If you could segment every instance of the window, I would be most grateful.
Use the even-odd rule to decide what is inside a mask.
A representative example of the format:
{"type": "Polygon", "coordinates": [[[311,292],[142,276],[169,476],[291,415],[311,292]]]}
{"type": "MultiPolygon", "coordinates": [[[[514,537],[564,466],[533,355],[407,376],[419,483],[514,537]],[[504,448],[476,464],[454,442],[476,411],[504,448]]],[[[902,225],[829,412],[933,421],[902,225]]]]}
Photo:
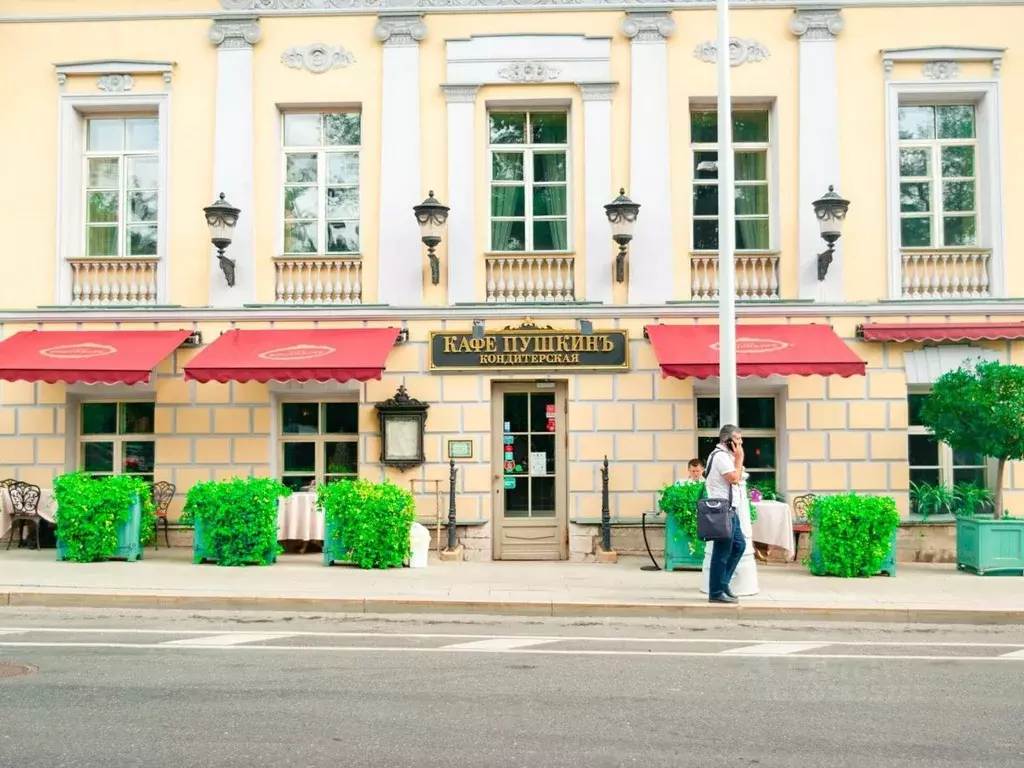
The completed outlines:
{"type": "Polygon", "coordinates": [[[95,477],[123,474],[135,475],[149,483],[153,482],[154,460],[154,402],[90,402],[80,404],[79,459],[81,469],[95,477]]]}
{"type": "Polygon", "coordinates": [[[283,115],[284,177],[284,237],[283,250],[285,254],[351,254],[360,252],[360,165],[361,117],[358,112],[335,112],[331,113],[296,113],[283,115]]]}
{"type": "Polygon", "coordinates": [[[293,490],[311,490],[318,484],[344,479],[356,479],[358,475],[358,404],[354,402],[303,403],[284,403],[280,404],[281,428],[281,482],[293,490]]]}
{"type": "Polygon", "coordinates": [[[568,113],[564,111],[533,111],[529,112],[492,112],[489,116],[491,171],[491,221],[490,250],[496,252],[560,252],[569,250],[568,208],[568,113]]]}
{"type": "Polygon", "coordinates": [[[88,257],[130,257],[158,255],[160,176],[160,131],[159,118],[155,117],[90,118],[85,121],[85,151],[84,155],[85,209],[84,255],[88,257]]]}
{"type": "MultiPolygon", "coordinates": [[[[769,166],[770,132],[769,109],[733,109],[733,128],[736,232],[735,247],[736,251],[762,251],[771,249],[769,166]]],[[[692,250],[697,251],[717,251],[719,246],[718,197],[718,114],[713,110],[691,111],[690,136],[693,159],[693,211],[692,250]]]]}
{"type": "Polygon", "coordinates": [[[898,109],[900,226],[900,242],[903,247],[943,247],[976,246],[978,242],[977,136],[976,111],[974,105],[902,105],[898,109]]]}
{"type": "Polygon", "coordinates": [[[985,456],[952,449],[949,445],[937,441],[921,423],[920,414],[922,406],[927,399],[927,393],[910,393],[908,397],[909,428],[908,433],[908,456],[910,468],[910,480],[912,484],[942,485],[950,488],[958,483],[970,483],[982,488],[987,487],[985,456]]]}
{"type": "MultiPolygon", "coordinates": [[[[774,485],[776,481],[777,455],[776,403],[774,397],[740,397],[738,403],[739,423],[743,436],[746,471],[750,473],[749,483],[770,483],[774,485]]],[[[720,406],[717,398],[697,397],[698,456],[705,461],[717,444],[720,427],[720,406]]]]}

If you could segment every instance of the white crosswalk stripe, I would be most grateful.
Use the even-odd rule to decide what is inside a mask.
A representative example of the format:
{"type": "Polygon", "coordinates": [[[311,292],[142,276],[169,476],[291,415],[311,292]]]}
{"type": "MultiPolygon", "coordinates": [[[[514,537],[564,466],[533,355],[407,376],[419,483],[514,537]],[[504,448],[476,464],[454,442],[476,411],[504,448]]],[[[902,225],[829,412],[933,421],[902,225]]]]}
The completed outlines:
{"type": "Polygon", "coordinates": [[[721,653],[724,655],[767,656],[779,656],[793,654],[828,646],[828,643],[791,642],[775,642],[773,643],[760,643],[756,645],[746,646],[726,650],[721,653]]]}
{"type": "Polygon", "coordinates": [[[227,647],[256,642],[276,640],[292,637],[294,633],[233,633],[198,637],[193,637],[169,641],[159,644],[165,646],[206,647],[227,647]]]}
{"type": "Polygon", "coordinates": [[[547,639],[507,637],[503,638],[495,638],[477,641],[461,643],[444,646],[445,649],[460,650],[486,650],[503,651],[543,644],[552,641],[547,639]]]}

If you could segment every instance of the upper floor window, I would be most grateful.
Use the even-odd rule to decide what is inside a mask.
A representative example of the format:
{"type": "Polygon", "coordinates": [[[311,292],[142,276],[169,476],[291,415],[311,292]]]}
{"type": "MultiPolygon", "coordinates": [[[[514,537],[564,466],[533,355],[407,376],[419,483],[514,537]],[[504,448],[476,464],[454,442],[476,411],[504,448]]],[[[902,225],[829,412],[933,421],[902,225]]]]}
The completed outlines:
{"type": "Polygon", "coordinates": [[[284,234],[283,251],[287,254],[351,254],[360,252],[360,169],[361,117],[359,112],[333,112],[329,113],[291,113],[283,115],[284,205],[284,234]]]}
{"type": "MultiPolygon", "coordinates": [[[[771,193],[769,185],[770,109],[734,109],[732,113],[733,127],[735,194],[735,251],[762,251],[771,249],[770,203],[771,193]]],[[[716,110],[692,110],[690,117],[690,137],[693,160],[693,175],[692,250],[697,251],[717,251],[719,247],[718,166],[718,115],[716,110]]]]}
{"type": "Polygon", "coordinates": [[[279,438],[280,452],[281,482],[295,491],[311,490],[318,485],[345,479],[356,479],[358,475],[359,405],[354,402],[299,402],[280,404],[280,418],[281,432],[279,438]]]}
{"type": "Polygon", "coordinates": [[[568,115],[566,111],[496,111],[489,114],[490,175],[490,250],[496,252],[563,252],[569,250],[568,115]]]}
{"type": "Polygon", "coordinates": [[[898,109],[900,226],[901,247],[912,248],[974,246],[978,245],[978,196],[977,192],[978,144],[975,106],[962,104],[941,105],[902,105],[898,109]]]}
{"type": "Polygon", "coordinates": [[[80,468],[95,477],[123,474],[135,475],[152,484],[155,460],[154,423],[154,402],[88,402],[81,404],[78,443],[80,468]]]}
{"type": "Polygon", "coordinates": [[[84,255],[88,257],[130,257],[158,255],[160,176],[160,130],[158,117],[103,118],[88,118],[85,122],[85,210],[84,255]]]}

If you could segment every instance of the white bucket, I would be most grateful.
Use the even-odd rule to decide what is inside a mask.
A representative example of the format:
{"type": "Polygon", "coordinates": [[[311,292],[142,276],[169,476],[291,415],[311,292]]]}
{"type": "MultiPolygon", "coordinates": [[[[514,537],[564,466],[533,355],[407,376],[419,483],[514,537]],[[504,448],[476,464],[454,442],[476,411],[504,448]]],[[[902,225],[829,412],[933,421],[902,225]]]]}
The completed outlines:
{"type": "Polygon", "coordinates": [[[430,533],[424,526],[418,523],[414,522],[411,528],[410,536],[411,554],[409,564],[409,568],[426,568],[428,563],[428,556],[430,544],[430,533]]]}

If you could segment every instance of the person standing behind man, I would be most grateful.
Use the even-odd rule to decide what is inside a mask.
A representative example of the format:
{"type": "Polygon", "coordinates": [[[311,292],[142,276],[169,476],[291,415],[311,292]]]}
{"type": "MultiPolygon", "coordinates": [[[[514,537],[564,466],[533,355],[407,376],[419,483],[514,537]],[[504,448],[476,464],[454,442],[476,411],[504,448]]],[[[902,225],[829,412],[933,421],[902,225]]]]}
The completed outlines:
{"type": "Polygon", "coordinates": [[[734,603],[738,602],[729,585],[745,549],[746,542],[743,535],[737,509],[737,501],[744,472],[743,464],[744,456],[742,435],[738,427],[726,424],[720,431],[719,443],[708,458],[706,474],[706,492],[709,499],[732,500],[732,539],[713,541],[709,573],[709,603],[734,603]]]}

